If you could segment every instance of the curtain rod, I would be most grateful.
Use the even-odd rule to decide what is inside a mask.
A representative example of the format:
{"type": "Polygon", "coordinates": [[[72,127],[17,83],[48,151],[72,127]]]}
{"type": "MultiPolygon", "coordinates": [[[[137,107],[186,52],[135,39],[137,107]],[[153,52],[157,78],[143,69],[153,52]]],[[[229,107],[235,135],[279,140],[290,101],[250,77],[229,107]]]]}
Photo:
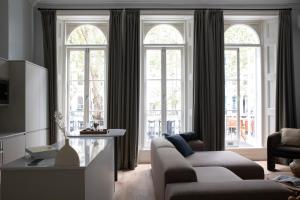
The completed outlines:
{"type": "Polygon", "coordinates": [[[287,10],[292,10],[292,8],[286,8],[268,9],[238,9],[234,8],[232,9],[228,8],[222,9],[224,8],[94,8],[90,9],[80,8],[38,8],[38,10],[75,10],[114,10],[131,9],[148,10],[189,10],[206,9],[212,9],[227,10],[231,10],[252,11],[257,11],[255,10],[262,11],[270,11],[287,10]]]}

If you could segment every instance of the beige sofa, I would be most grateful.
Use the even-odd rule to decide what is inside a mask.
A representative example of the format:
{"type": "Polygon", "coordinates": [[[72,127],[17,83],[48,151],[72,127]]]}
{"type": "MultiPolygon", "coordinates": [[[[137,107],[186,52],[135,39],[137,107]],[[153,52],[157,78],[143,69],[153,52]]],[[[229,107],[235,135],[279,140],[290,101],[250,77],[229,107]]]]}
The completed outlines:
{"type": "Polygon", "coordinates": [[[264,180],[264,171],[259,165],[254,162],[235,153],[226,151],[210,151],[212,152],[202,151],[196,152],[192,155],[187,157],[183,157],[170,142],[162,138],[152,139],[151,148],[151,161],[153,181],[157,200],[246,200],[287,200],[290,192],[281,185],[272,181],[268,181],[264,180]]]}

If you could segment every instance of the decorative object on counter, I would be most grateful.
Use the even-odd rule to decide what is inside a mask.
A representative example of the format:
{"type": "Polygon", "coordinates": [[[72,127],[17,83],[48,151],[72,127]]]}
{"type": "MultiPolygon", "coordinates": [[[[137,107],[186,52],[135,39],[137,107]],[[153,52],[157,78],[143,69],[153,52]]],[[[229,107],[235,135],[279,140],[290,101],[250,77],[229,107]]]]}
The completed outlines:
{"type": "Polygon", "coordinates": [[[294,159],[293,162],[289,163],[291,164],[289,165],[292,172],[295,176],[300,177],[300,159],[294,159]]]}
{"type": "Polygon", "coordinates": [[[99,124],[100,123],[93,123],[94,130],[98,130],[99,124]]]}
{"type": "Polygon", "coordinates": [[[45,146],[41,146],[29,147],[24,150],[33,158],[36,159],[41,159],[54,158],[57,154],[58,150],[52,146],[48,145],[43,145],[45,146]]]}
{"type": "Polygon", "coordinates": [[[54,115],[55,119],[55,121],[58,127],[62,132],[64,135],[65,139],[65,143],[64,145],[58,152],[55,159],[55,164],[56,166],[67,167],[74,167],[79,166],[79,157],[76,151],[70,146],[68,137],[67,137],[65,124],[64,123],[64,118],[62,114],[60,112],[56,111],[54,115]]]}
{"type": "Polygon", "coordinates": [[[96,130],[89,128],[83,130],[82,131],[81,129],[80,134],[107,134],[107,129],[102,129],[96,130]]]}

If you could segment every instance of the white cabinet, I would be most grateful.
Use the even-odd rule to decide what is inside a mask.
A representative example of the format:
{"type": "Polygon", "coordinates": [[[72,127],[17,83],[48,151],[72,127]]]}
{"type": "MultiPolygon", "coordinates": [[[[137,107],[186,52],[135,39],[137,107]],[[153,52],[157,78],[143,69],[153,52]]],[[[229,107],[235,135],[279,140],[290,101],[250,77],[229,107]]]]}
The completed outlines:
{"type": "Polygon", "coordinates": [[[49,116],[48,109],[48,72],[44,67],[42,71],[41,69],[39,72],[40,81],[39,79],[39,118],[40,120],[39,125],[39,129],[44,129],[49,127],[48,120],[48,114],[49,116]]]}
{"type": "Polygon", "coordinates": [[[46,68],[39,66],[27,61],[8,61],[9,65],[9,69],[10,99],[9,105],[0,107],[0,133],[11,132],[28,132],[40,130],[47,129],[49,128],[48,121],[48,72],[46,68]]]}
{"type": "Polygon", "coordinates": [[[45,130],[41,130],[39,131],[27,132],[26,135],[26,148],[28,147],[39,146],[46,145],[47,143],[47,138],[48,134],[47,132],[49,131],[45,130]]]}
{"type": "Polygon", "coordinates": [[[40,119],[39,115],[40,103],[40,96],[39,92],[40,82],[40,69],[37,67],[33,65],[26,64],[26,68],[25,74],[26,72],[25,85],[25,96],[26,94],[25,101],[25,123],[25,131],[29,131],[38,130],[40,126],[40,119]]]}
{"type": "Polygon", "coordinates": [[[47,101],[48,101],[47,74],[47,70],[44,68],[33,64],[26,61],[25,66],[26,71],[25,80],[25,88],[26,92],[25,93],[26,97],[25,100],[26,104],[25,111],[26,109],[25,118],[25,131],[33,131],[48,128],[47,120],[48,116],[48,105],[47,101]]]}
{"type": "Polygon", "coordinates": [[[3,146],[3,164],[5,164],[15,160],[24,156],[25,154],[25,134],[21,134],[21,135],[14,136],[6,138],[2,140],[3,146]]]}

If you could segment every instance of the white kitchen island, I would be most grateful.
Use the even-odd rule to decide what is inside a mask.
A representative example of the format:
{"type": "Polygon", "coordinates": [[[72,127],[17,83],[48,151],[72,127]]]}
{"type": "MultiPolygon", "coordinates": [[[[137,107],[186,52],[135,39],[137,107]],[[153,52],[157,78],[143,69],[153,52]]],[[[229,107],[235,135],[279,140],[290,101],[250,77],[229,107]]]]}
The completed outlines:
{"type": "MultiPolygon", "coordinates": [[[[97,137],[80,137],[70,138],[70,145],[75,149],[79,156],[80,162],[80,167],[56,167],[54,164],[54,158],[42,160],[37,166],[28,166],[31,160],[28,158],[21,158],[5,165],[2,167],[1,200],[18,200],[22,199],[35,200],[110,200],[113,198],[114,188],[114,137],[124,135],[125,131],[124,130],[123,134],[99,136],[97,137]]],[[[55,144],[58,146],[62,146],[64,144],[55,144]]]]}

